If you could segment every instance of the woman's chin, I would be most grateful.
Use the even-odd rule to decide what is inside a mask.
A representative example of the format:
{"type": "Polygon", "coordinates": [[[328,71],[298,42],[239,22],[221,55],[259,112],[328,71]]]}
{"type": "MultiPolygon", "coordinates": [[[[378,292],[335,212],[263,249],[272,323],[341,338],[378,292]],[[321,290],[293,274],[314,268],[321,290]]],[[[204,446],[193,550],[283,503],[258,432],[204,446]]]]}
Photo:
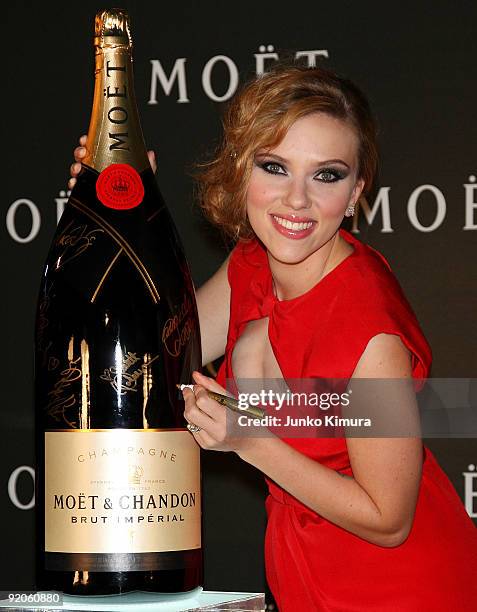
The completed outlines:
{"type": "Polygon", "coordinates": [[[291,265],[298,264],[302,262],[312,254],[309,252],[305,252],[300,249],[292,248],[288,249],[284,248],[276,249],[271,248],[267,248],[267,251],[272,258],[279,263],[291,265]]]}
{"type": "Polygon", "coordinates": [[[301,240],[297,240],[280,235],[274,230],[271,232],[263,232],[261,235],[256,232],[255,233],[271,257],[278,262],[291,265],[300,263],[305,260],[317,250],[316,243],[316,238],[314,241],[311,237],[301,240]]]}

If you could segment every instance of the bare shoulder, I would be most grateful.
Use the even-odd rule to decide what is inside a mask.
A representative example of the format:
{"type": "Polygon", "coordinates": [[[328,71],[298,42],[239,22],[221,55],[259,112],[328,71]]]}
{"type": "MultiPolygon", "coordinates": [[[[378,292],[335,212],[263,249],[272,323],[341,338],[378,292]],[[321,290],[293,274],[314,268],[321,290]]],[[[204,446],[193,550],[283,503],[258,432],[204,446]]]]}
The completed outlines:
{"type": "Polygon", "coordinates": [[[358,362],[353,375],[354,378],[379,378],[383,377],[396,378],[410,377],[412,375],[411,354],[399,336],[395,334],[380,333],[372,337],[368,343],[358,362]]]}

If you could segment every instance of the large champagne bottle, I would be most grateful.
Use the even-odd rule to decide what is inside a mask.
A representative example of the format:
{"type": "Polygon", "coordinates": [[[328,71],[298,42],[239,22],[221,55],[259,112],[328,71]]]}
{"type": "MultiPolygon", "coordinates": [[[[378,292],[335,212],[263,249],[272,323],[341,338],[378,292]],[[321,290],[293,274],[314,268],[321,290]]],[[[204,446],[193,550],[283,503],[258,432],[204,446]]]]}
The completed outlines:
{"type": "Polygon", "coordinates": [[[87,155],[54,237],[41,282],[36,332],[37,506],[37,587],[77,594],[101,594],[140,590],[167,592],[188,591],[201,584],[202,570],[199,448],[185,427],[183,404],[175,384],[190,380],[192,370],[201,367],[199,326],[193,284],[178,236],[158,189],[148,161],[135,102],[132,68],[132,46],[127,13],[115,9],[97,13],[95,25],[95,91],[87,144],[87,155]]]}

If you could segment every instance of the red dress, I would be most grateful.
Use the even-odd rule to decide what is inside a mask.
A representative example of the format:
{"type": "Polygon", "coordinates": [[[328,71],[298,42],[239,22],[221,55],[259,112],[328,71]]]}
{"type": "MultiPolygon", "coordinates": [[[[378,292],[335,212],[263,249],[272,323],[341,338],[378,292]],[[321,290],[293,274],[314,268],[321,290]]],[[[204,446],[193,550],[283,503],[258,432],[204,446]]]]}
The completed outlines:
{"type": "MultiPolygon", "coordinates": [[[[389,548],[373,544],[323,518],[268,479],[269,493],[266,504],[268,519],[265,547],[266,572],[269,585],[281,612],[477,612],[477,531],[452,485],[429,449],[425,447],[422,477],[413,526],[408,537],[400,546],[389,548]]],[[[234,345],[248,321],[269,317],[269,339],[284,378],[350,378],[369,340],[378,333],[397,334],[412,354],[413,378],[418,379],[428,377],[432,355],[414,314],[388,264],[382,255],[341,229],[341,235],[355,250],[308,292],[292,300],[278,301],[273,294],[271,274],[265,249],[256,241],[237,244],[229,263],[229,280],[231,287],[231,312],[225,358],[216,379],[225,388],[227,379],[233,380],[231,357],[234,345]]],[[[332,469],[353,475],[345,438],[296,438],[285,440],[302,453],[332,469]]]]}

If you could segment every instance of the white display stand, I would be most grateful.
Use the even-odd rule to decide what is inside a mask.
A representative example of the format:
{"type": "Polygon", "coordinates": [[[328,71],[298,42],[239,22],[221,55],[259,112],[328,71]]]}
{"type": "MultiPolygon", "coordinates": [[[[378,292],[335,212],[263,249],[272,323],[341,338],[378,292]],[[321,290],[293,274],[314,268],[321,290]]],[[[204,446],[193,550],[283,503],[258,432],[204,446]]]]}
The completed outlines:
{"type": "Polygon", "coordinates": [[[38,604],[34,606],[16,604],[12,605],[7,600],[0,600],[0,610],[16,612],[20,610],[26,612],[44,610],[60,610],[64,612],[82,611],[97,612],[195,612],[203,611],[216,612],[228,611],[243,612],[263,612],[265,608],[264,594],[258,593],[230,592],[203,591],[201,587],[188,593],[180,594],[163,594],[136,592],[118,595],[91,597],[84,597],[67,595],[63,595],[63,605],[45,605],[38,604]]]}

